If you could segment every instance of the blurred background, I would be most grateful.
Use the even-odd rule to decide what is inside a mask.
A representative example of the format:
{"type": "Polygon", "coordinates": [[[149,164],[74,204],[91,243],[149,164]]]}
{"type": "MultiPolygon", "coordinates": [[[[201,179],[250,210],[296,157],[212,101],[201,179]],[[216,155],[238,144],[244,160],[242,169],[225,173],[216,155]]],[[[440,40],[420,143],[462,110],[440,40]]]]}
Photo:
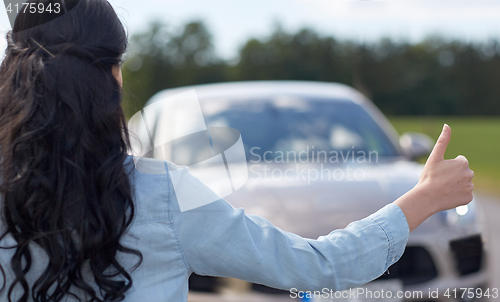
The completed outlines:
{"type": "Polygon", "coordinates": [[[307,80],[345,83],[363,92],[386,114],[399,132],[412,131],[424,132],[435,139],[445,121],[453,128],[453,137],[447,153],[449,159],[463,153],[469,160],[475,173],[476,188],[500,196],[500,160],[497,154],[500,147],[500,51],[498,17],[500,13],[500,2],[493,0],[465,1],[335,1],[323,0],[237,1],[141,1],[113,0],[112,3],[130,30],[131,40],[130,51],[123,69],[126,89],[124,108],[130,117],[155,93],[166,88],[205,83],[248,80],[307,80]]]}
{"type": "MultiPolygon", "coordinates": [[[[150,97],[162,89],[195,84],[248,80],[302,80],[338,82],[352,86],[368,96],[388,117],[399,132],[418,131],[436,138],[445,122],[453,128],[453,136],[447,154],[449,158],[462,154],[469,158],[475,177],[476,188],[500,197],[500,161],[497,150],[500,146],[500,28],[498,24],[500,2],[493,0],[346,1],[314,0],[237,1],[219,0],[210,1],[192,0],[175,1],[165,0],[109,0],[128,28],[131,44],[123,69],[125,85],[124,109],[129,117],[139,110],[150,97]]],[[[0,31],[3,35],[10,27],[5,9],[0,10],[0,31]]],[[[0,47],[5,48],[5,41],[1,38],[0,47]]]]}

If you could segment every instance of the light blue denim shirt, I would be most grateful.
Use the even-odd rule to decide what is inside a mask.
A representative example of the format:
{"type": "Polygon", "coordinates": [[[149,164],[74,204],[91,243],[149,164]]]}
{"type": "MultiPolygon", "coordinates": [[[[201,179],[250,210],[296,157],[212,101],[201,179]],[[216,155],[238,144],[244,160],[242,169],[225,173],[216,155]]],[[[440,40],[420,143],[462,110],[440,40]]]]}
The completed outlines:
{"type": "MultiPolygon", "coordinates": [[[[392,203],[366,218],[349,224],[346,228],[337,230],[316,239],[306,239],[273,226],[270,222],[259,216],[245,214],[244,209],[236,209],[223,200],[181,213],[168,172],[170,163],[151,160],[157,167],[155,174],[145,174],[135,170],[131,177],[135,189],[136,215],[129,231],[122,239],[123,245],[141,251],[144,263],[132,272],[133,286],[125,301],[144,302],[186,301],[188,292],[188,278],[192,272],[202,275],[233,277],[281,289],[318,290],[325,288],[340,290],[364,284],[378,277],[400,258],[405,248],[409,234],[408,224],[400,208],[392,203]]],[[[28,275],[28,280],[32,285],[47,263],[45,255],[37,246],[32,246],[34,264],[28,275]]],[[[12,250],[0,250],[0,262],[7,274],[7,285],[12,281],[12,273],[8,270],[12,250]]],[[[130,268],[138,261],[135,255],[119,254],[119,258],[126,268],[130,268]]],[[[7,289],[0,292],[0,301],[6,301],[7,289]]],[[[1,244],[5,246],[15,242],[8,236],[1,244]]],[[[69,296],[66,301],[77,301],[69,296]]]]}

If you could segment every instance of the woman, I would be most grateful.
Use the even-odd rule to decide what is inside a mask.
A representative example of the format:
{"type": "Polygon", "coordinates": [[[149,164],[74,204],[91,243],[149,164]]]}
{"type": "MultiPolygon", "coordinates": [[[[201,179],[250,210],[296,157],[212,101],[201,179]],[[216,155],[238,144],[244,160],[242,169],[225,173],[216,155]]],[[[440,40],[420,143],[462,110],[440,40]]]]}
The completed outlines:
{"type": "MultiPolygon", "coordinates": [[[[188,276],[193,272],[203,275],[234,277],[283,289],[314,290],[325,288],[338,290],[363,284],[379,276],[402,255],[409,233],[433,213],[469,203],[472,198],[472,173],[465,158],[442,160],[451,133],[449,127],[445,126],[416,187],[397,200],[370,216],[315,240],[307,239],[279,230],[261,217],[248,215],[221,200],[194,210],[181,212],[166,169],[172,164],[160,162],[165,169],[155,174],[143,174],[134,169],[132,160],[127,155],[129,144],[125,118],[120,107],[121,93],[120,63],[127,46],[127,37],[123,27],[109,3],[104,0],[41,0],[32,2],[62,6],[60,13],[20,13],[13,29],[7,36],[8,42],[6,57],[0,68],[0,170],[1,182],[0,264],[2,271],[0,301],[186,301],[188,276]]],[[[146,164],[158,165],[157,161],[145,160],[146,164]]]]}

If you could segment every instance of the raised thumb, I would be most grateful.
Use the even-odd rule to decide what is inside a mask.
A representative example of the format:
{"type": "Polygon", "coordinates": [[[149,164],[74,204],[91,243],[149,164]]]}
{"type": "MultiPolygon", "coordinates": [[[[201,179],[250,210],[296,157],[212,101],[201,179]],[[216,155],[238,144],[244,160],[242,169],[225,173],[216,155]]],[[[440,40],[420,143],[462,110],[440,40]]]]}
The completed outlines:
{"type": "Polygon", "coordinates": [[[444,124],[443,129],[431,153],[428,158],[427,162],[437,162],[443,160],[445,152],[451,137],[451,128],[446,124],[444,124]]]}

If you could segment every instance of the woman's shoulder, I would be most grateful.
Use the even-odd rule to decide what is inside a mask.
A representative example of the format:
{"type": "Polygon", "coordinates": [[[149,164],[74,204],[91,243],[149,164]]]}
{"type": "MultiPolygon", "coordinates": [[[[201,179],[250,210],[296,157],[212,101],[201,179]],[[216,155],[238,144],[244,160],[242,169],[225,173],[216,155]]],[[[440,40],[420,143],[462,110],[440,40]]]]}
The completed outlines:
{"type": "Polygon", "coordinates": [[[168,172],[171,168],[173,164],[167,161],[144,157],[138,158],[129,156],[124,164],[129,173],[133,191],[135,205],[136,223],[142,223],[168,219],[168,214],[172,199],[175,198],[168,172]]]}
{"type": "MultiPolygon", "coordinates": [[[[163,160],[141,157],[133,157],[129,156],[129,161],[133,184],[136,191],[136,198],[138,207],[146,207],[152,209],[156,209],[160,206],[164,206],[168,203],[168,209],[172,214],[193,210],[218,201],[222,201],[224,197],[232,193],[229,181],[220,180],[215,176],[220,175],[220,167],[203,166],[204,167],[180,166],[172,162],[163,160]]],[[[222,202],[225,206],[229,206],[226,202],[222,202]]]]}

